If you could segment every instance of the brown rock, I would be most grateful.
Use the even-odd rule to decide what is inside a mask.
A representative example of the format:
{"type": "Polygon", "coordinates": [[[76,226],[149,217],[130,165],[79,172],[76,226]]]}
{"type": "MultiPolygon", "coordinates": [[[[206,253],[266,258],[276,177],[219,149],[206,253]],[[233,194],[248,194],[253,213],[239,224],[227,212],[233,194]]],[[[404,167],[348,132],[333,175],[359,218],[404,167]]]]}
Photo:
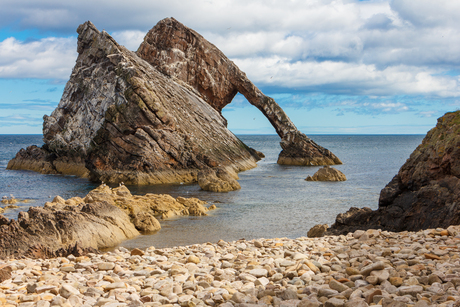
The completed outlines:
{"type": "MultiPolygon", "coordinates": [[[[222,167],[238,172],[255,167],[263,154],[246,146],[226,128],[227,124],[221,113],[222,108],[231,101],[239,91],[268,118],[281,138],[282,151],[278,160],[279,164],[308,165],[324,165],[341,164],[340,160],[328,150],[318,145],[297,129],[277,103],[271,98],[264,95],[223,53],[197,33],[170,17],[159,22],[146,36],[136,54],[119,45],[105,30],[101,32],[89,21],[78,27],[78,58],[59,105],[50,116],[44,116],[43,132],[45,145],[40,148],[35,146],[19,152],[8,164],[8,169],[28,169],[45,173],[71,174],[88,177],[93,181],[122,182],[133,184],[147,184],[196,182],[198,172],[204,169],[222,167]]],[[[234,191],[236,184],[232,180],[231,186],[234,191]]]]}
{"type": "MultiPolygon", "coordinates": [[[[352,212],[347,212],[346,216],[337,217],[336,223],[328,230],[328,234],[341,234],[353,231],[357,229],[367,229],[372,228],[393,231],[417,231],[421,229],[438,228],[447,228],[451,225],[460,225],[460,207],[458,203],[458,196],[460,192],[460,133],[460,111],[447,113],[438,120],[437,125],[427,133],[421,144],[417,147],[394,177],[380,193],[378,210],[362,210],[353,208],[352,212]]],[[[448,235],[444,231],[442,235],[448,235]]]]}
{"type": "Polygon", "coordinates": [[[130,254],[133,256],[133,255],[137,255],[141,256],[145,255],[145,252],[137,248],[133,248],[135,249],[131,250],[130,254]]]}
{"type": "Polygon", "coordinates": [[[11,279],[11,274],[12,270],[10,266],[5,264],[1,265],[0,266],[0,283],[6,280],[11,279]]]}
{"type": "Polygon", "coordinates": [[[398,277],[390,277],[389,280],[390,283],[394,286],[398,287],[402,285],[404,280],[402,278],[398,277]]]}
{"type": "Polygon", "coordinates": [[[345,175],[340,171],[336,169],[329,166],[323,166],[325,167],[319,169],[313,176],[309,176],[304,180],[309,181],[345,181],[347,180],[345,175]]]}
{"type": "Polygon", "coordinates": [[[230,102],[238,92],[244,95],[248,102],[257,107],[269,120],[281,138],[281,145],[283,149],[277,163],[295,165],[326,165],[341,164],[340,160],[328,150],[318,145],[297,129],[277,103],[271,98],[266,96],[248,79],[244,73],[217,48],[195,31],[185,26],[173,18],[168,18],[161,21],[149,31],[137,52],[139,56],[163,73],[183,81],[191,86],[201,94],[204,100],[219,112],[230,102]]]}
{"type": "Polygon", "coordinates": [[[85,250],[92,251],[96,249],[115,246],[125,240],[139,235],[127,214],[120,209],[105,202],[95,203],[49,209],[38,207],[32,207],[26,212],[20,212],[17,220],[12,220],[0,227],[0,257],[15,256],[47,257],[72,254],[80,256],[85,250]]]}
{"type": "Polygon", "coordinates": [[[148,213],[144,212],[139,212],[133,220],[134,226],[135,224],[136,229],[145,234],[150,233],[152,233],[160,230],[161,226],[159,222],[155,217],[148,213]]]}
{"type": "Polygon", "coordinates": [[[442,259],[438,256],[433,254],[429,254],[425,253],[424,255],[426,259],[439,260],[440,260],[442,259]]]}
{"type": "Polygon", "coordinates": [[[307,232],[307,236],[311,238],[316,237],[322,237],[326,231],[328,227],[328,225],[326,224],[319,224],[314,226],[307,232]]]}
{"type": "Polygon", "coordinates": [[[198,173],[197,180],[198,178],[198,183],[203,190],[215,192],[227,192],[237,190],[241,188],[239,184],[225,169],[219,168],[209,169],[202,170],[198,173]]]}

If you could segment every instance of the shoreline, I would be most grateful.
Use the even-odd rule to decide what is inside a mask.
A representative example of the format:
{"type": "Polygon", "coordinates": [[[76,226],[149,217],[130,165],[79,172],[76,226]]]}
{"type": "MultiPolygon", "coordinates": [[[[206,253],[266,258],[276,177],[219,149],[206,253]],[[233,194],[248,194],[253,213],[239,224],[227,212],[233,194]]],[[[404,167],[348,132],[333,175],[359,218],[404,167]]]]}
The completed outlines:
{"type": "Polygon", "coordinates": [[[0,302],[6,306],[48,306],[52,305],[69,306],[161,306],[247,306],[251,304],[282,306],[430,306],[459,306],[460,299],[460,226],[451,226],[447,229],[432,229],[415,232],[404,232],[396,233],[377,230],[357,231],[347,235],[312,238],[301,237],[296,239],[278,238],[209,243],[160,249],[150,247],[145,250],[120,248],[112,252],[44,259],[32,259],[0,260],[0,276],[11,268],[11,278],[0,282],[0,302]]]}

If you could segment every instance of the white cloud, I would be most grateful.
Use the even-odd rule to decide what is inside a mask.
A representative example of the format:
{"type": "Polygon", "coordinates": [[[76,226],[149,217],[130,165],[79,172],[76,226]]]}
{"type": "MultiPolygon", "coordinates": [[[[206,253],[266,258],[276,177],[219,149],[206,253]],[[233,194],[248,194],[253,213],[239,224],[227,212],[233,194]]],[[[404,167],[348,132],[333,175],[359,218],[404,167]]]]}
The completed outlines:
{"type": "MultiPolygon", "coordinates": [[[[279,91],[299,90],[332,94],[367,95],[427,95],[439,97],[456,97],[460,95],[459,81],[455,72],[460,72],[460,21],[458,17],[460,2],[447,0],[434,1],[424,0],[414,1],[408,0],[388,1],[320,0],[314,1],[294,0],[290,1],[242,0],[189,0],[151,1],[133,0],[128,2],[119,0],[110,1],[82,0],[77,3],[53,0],[42,0],[31,2],[27,0],[3,0],[0,15],[0,26],[14,28],[35,28],[40,31],[73,35],[79,23],[90,20],[98,27],[111,33],[118,42],[131,50],[137,49],[147,31],[163,18],[173,17],[199,32],[238,64],[258,86],[277,86],[279,91]]],[[[11,38],[0,42],[0,77],[7,78],[19,77],[67,79],[76,57],[75,39],[50,37],[33,42],[24,42],[11,38]]]]}
{"type": "Polygon", "coordinates": [[[46,38],[30,42],[23,42],[11,37],[0,42],[0,78],[24,78],[53,79],[68,80],[77,55],[76,48],[76,38],[46,38]]]}
{"type": "Polygon", "coordinates": [[[146,34],[147,33],[140,31],[129,30],[125,31],[112,32],[112,37],[120,44],[133,51],[136,51],[142,42],[146,34]]]}

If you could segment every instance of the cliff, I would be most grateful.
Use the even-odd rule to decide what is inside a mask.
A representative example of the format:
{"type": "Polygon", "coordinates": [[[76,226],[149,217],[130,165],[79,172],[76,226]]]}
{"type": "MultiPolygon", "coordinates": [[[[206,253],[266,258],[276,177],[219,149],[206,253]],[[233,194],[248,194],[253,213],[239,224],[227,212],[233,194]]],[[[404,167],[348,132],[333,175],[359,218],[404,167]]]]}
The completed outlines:
{"type": "Polygon", "coordinates": [[[335,224],[326,232],[330,234],[344,233],[358,229],[383,229],[393,231],[413,231],[424,229],[441,227],[446,228],[450,225],[460,225],[460,205],[459,201],[460,189],[460,111],[449,113],[438,119],[436,127],[430,130],[420,145],[414,151],[396,175],[380,193],[378,210],[351,208],[347,213],[337,215],[335,224]]]}
{"type": "MultiPolygon", "coordinates": [[[[53,174],[71,174],[89,178],[94,181],[119,182],[130,184],[146,184],[196,182],[200,171],[212,168],[219,168],[219,174],[226,173],[222,178],[238,179],[236,173],[256,166],[259,154],[245,145],[226,128],[226,121],[221,114],[222,108],[232,100],[237,91],[241,92],[266,115],[281,137],[283,150],[278,162],[284,164],[312,165],[341,163],[339,159],[298,131],[275,101],[261,93],[232,62],[215,47],[195,32],[169,17],[160,22],[147,35],[137,53],[132,52],[120,45],[105,31],[100,32],[90,21],[78,26],[78,57],[59,104],[50,116],[44,116],[43,132],[45,145],[41,148],[33,146],[21,150],[8,165],[8,169],[26,169],[53,174]]],[[[219,182],[219,190],[237,189],[240,185],[219,182]]]]}

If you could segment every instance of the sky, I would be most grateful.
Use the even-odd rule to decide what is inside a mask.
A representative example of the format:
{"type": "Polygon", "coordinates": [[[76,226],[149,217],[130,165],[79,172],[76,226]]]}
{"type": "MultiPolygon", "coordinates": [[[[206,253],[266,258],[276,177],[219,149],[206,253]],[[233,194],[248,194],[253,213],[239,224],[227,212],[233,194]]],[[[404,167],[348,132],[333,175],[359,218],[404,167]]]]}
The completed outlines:
{"type": "MultiPolygon", "coordinates": [[[[82,0],[78,1],[46,0],[0,0],[0,134],[41,134],[44,114],[50,115],[57,106],[76,60],[77,26],[90,19],[98,29],[107,31],[121,44],[135,52],[146,34],[161,18],[172,17],[198,32],[221,50],[267,95],[273,97],[302,132],[308,134],[423,134],[436,125],[437,118],[450,111],[457,111],[460,107],[460,1],[444,0],[372,0],[366,1],[344,0],[177,0],[160,1],[82,0]]],[[[243,96],[238,95],[221,113],[228,121],[228,126],[235,134],[275,134],[275,130],[258,110],[247,102],[243,96]]]]}

